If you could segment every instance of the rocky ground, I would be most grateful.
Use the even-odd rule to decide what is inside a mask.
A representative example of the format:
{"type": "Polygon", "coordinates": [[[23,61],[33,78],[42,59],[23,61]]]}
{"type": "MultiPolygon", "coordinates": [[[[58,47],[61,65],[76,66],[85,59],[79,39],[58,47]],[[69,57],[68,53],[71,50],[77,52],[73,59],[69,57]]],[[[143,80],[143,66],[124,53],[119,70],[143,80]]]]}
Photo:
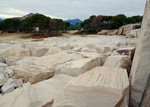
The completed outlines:
{"type": "Polygon", "coordinates": [[[128,74],[130,73],[130,69],[136,45],[137,38],[131,39],[127,38],[123,36],[110,36],[94,35],[90,35],[83,37],[76,35],[72,36],[46,38],[42,40],[38,41],[32,40],[19,41],[15,41],[7,43],[0,43],[0,48],[0,106],[5,107],[51,107],[49,106],[58,107],[64,107],[68,106],[75,107],[98,107],[102,105],[104,107],[121,106],[127,106],[129,98],[129,85],[128,74]]]}

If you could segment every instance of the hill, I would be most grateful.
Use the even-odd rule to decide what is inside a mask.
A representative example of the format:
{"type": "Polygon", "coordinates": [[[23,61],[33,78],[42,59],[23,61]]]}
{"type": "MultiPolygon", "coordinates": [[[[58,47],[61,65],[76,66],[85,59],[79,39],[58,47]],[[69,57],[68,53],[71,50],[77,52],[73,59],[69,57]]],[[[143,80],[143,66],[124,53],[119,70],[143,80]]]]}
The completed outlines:
{"type": "Polygon", "coordinates": [[[22,20],[26,18],[34,15],[35,14],[39,14],[37,13],[30,13],[26,15],[21,17],[15,17],[15,19],[17,19],[22,20]]]}
{"type": "Polygon", "coordinates": [[[83,21],[79,19],[67,19],[69,20],[65,20],[65,22],[70,22],[71,25],[75,25],[77,22],[82,23],[83,21]]]}

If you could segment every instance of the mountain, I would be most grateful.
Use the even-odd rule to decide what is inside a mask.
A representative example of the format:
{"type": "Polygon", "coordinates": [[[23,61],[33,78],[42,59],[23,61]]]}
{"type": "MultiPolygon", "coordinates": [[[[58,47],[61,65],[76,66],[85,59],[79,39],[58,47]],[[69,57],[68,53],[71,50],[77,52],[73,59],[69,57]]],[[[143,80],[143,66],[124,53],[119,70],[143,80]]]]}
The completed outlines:
{"type": "Polygon", "coordinates": [[[0,19],[0,21],[6,20],[4,19],[0,19]]]}
{"type": "Polygon", "coordinates": [[[30,13],[26,15],[21,17],[15,17],[15,19],[23,20],[24,19],[28,17],[30,17],[34,15],[35,14],[39,14],[37,13],[30,13]]]}
{"type": "Polygon", "coordinates": [[[64,22],[70,22],[71,25],[76,25],[77,22],[82,23],[83,21],[79,19],[67,19],[69,20],[64,20],[64,22]]]}

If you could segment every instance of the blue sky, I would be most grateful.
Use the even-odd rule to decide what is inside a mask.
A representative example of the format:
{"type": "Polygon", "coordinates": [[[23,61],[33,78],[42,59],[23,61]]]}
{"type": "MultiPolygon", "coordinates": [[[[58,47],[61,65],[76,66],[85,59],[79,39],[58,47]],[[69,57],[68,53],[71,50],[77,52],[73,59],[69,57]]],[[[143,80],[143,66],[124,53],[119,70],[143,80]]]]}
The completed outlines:
{"type": "Polygon", "coordinates": [[[89,18],[89,16],[94,15],[111,15],[124,14],[127,16],[139,15],[143,15],[145,6],[146,0],[0,0],[0,18],[8,18],[21,16],[25,15],[29,13],[39,13],[44,14],[53,18],[72,19],[79,18],[83,20],[89,18]]]}

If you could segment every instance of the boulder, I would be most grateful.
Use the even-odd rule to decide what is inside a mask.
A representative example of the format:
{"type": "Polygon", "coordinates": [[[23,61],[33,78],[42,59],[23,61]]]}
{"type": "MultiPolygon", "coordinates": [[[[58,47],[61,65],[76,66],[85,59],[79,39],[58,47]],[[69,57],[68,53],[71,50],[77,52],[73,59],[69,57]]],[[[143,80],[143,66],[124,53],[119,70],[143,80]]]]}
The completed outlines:
{"type": "Polygon", "coordinates": [[[102,31],[97,34],[99,35],[116,35],[118,33],[118,29],[114,29],[116,30],[102,30],[102,31]]]}
{"type": "Polygon", "coordinates": [[[59,46],[55,45],[58,47],[62,49],[63,50],[67,50],[72,49],[72,46],[68,43],[63,43],[61,44],[57,45],[59,46]]]}
{"type": "Polygon", "coordinates": [[[128,72],[130,69],[131,63],[131,59],[127,56],[115,55],[117,56],[109,56],[106,60],[106,61],[103,66],[115,68],[120,68],[127,69],[128,72]]]}
{"type": "Polygon", "coordinates": [[[72,49],[72,51],[79,52],[81,52],[82,47],[76,47],[72,49]]]}
{"type": "Polygon", "coordinates": [[[125,35],[125,36],[131,32],[132,30],[139,29],[141,27],[141,23],[137,23],[135,24],[130,24],[123,26],[120,27],[118,31],[117,35],[125,35]]]}
{"type": "Polygon", "coordinates": [[[60,53],[59,53],[51,55],[44,56],[40,58],[39,58],[33,62],[35,63],[33,64],[40,65],[48,67],[54,66],[54,67],[58,65],[69,61],[73,59],[72,55],[62,52],[60,53]]]}
{"type": "Polygon", "coordinates": [[[130,104],[130,106],[137,107],[149,107],[150,105],[149,101],[150,97],[149,95],[150,89],[150,70],[150,47],[149,49],[150,43],[150,14],[149,16],[150,10],[150,0],[147,0],[146,5],[145,11],[142,23],[142,27],[140,33],[138,42],[137,47],[136,49],[134,58],[131,70],[130,78],[131,86],[130,104]]]}
{"type": "Polygon", "coordinates": [[[0,61],[0,67],[4,67],[4,68],[8,67],[8,65],[4,63],[1,63],[0,61]]]}
{"type": "Polygon", "coordinates": [[[0,86],[4,85],[7,81],[7,77],[6,79],[5,77],[1,72],[0,74],[0,86]]]}
{"type": "Polygon", "coordinates": [[[88,47],[83,47],[81,50],[81,52],[93,52],[94,54],[95,50],[94,49],[86,48],[88,47]]]}
{"type": "Polygon", "coordinates": [[[3,85],[1,89],[3,94],[9,93],[15,90],[16,84],[14,79],[10,78],[7,82],[7,83],[3,85]]]}
{"type": "Polygon", "coordinates": [[[14,71],[12,69],[8,68],[3,72],[6,72],[8,75],[10,79],[13,75],[14,73],[14,71]]]}
{"type": "Polygon", "coordinates": [[[24,83],[29,82],[32,84],[35,84],[36,83],[50,78],[53,77],[54,73],[54,68],[49,68],[40,66],[30,65],[28,66],[12,66],[11,68],[13,69],[14,73],[13,75],[19,78],[22,78],[24,83]]]}
{"type": "Polygon", "coordinates": [[[126,34],[126,37],[131,38],[138,38],[139,36],[140,29],[134,29],[136,30],[131,30],[129,34],[126,34]]]}
{"type": "Polygon", "coordinates": [[[14,57],[10,56],[5,58],[6,64],[10,65],[8,66],[12,66],[16,65],[16,62],[24,57],[14,57]]]}
{"type": "Polygon", "coordinates": [[[16,61],[16,65],[28,66],[29,65],[34,65],[34,61],[37,60],[37,57],[25,57],[27,58],[23,58],[16,61]]]}
{"type": "Polygon", "coordinates": [[[132,61],[135,51],[135,47],[122,47],[124,48],[119,48],[115,50],[112,54],[113,55],[123,55],[128,56],[132,61]]]}
{"type": "Polygon", "coordinates": [[[36,58],[38,57],[6,57],[5,59],[7,64],[10,66],[19,65],[33,65],[34,64],[34,60],[38,59],[36,58]]]}
{"type": "Polygon", "coordinates": [[[63,49],[61,49],[57,47],[52,47],[52,49],[51,47],[45,55],[49,55],[56,54],[63,51],[61,50],[63,49]]]}
{"type": "Polygon", "coordinates": [[[11,48],[4,49],[0,51],[0,62],[5,62],[5,58],[10,56],[13,57],[11,56],[20,57],[30,56],[30,51],[28,49],[22,48],[18,48],[12,47],[14,48],[9,47],[11,48]]]}
{"type": "Polygon", "coordinates": [[[110,47],[104,46],[97,46],[95,49],[97,53],[102,54],[109,52],[112,50],[110,47]]]}
{"type": "Polygon", "coordinates": [[[65,74],[73,76],[79,76],[79,75],[88,71],[98,66],[101,66],[101,57],[98,57],[94,58],[88,58],[72,61],[68,62],[61,65],[57,66],[55,70],[55,74],[65,74]]]}
{"type": "Polygon", "coordinates": [[[58,94],[54,101],[53,107],[128,107],[129,87],[129,83],[127,73],[125,69],[112,68],[102,67],[97,67],[73,79],[67,83],[62,93],[58,94]]]}
{"type": "Polygon", "coordinates": [[[97,57],[101,55],[95,52],[94,53],[92,52],[78,52],[79,55],[80,53],[83,57],[88,58],[97,57]]]}
{"type": "Polygon", "coordinates": [[[30,52],[31,50],[31,56],[39,57],[43,56],[48,52],[49,48],[43,47],[33,47],[35,48],[31,48],[30,52]]]}
{"type": "Polygon", "coordinates": [[[40,82],[31,86],[32,85],[27,85],[20,89],[18,88],[14,91],[3,96],[0,96],[0,106],[5,107],[51,107],[53,101],[58,93],[62,92],[64,86],[69,80],[73,79],[73,77],[66,75],[60,74],[62,75],[57,75],[52,78],[51,79],[40,82]]]}

